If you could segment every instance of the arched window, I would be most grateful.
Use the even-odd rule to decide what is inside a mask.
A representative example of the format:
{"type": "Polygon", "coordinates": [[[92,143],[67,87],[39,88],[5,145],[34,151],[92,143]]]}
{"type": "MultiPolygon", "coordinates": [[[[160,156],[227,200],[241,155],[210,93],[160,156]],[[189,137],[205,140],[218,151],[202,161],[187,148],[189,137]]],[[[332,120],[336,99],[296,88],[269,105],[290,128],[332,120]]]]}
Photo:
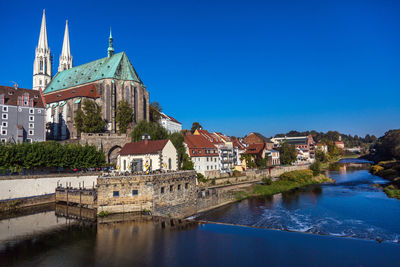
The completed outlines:
{"type": "Polygon", "coordinates": [[[47,73],[47,62],[45,58],[44,63],[44,73],[47,73]]]}
{"type": "Polygon", "coordinates": [[[40,62],[40,68],[39,68],[41,72],[43,69],[43,62],[41,57],[40,62]]]}
{"type": "Polygon", "coordinates": [[[125,172],[126,168],[126,160],[124,160],[123,163],[123,169],[125,172]]]}
{"type": "Polygon", "coordinates": [[[172,161],[170,157],[168,160],[168,169],[171,170],[172,168],[172,161]]]}

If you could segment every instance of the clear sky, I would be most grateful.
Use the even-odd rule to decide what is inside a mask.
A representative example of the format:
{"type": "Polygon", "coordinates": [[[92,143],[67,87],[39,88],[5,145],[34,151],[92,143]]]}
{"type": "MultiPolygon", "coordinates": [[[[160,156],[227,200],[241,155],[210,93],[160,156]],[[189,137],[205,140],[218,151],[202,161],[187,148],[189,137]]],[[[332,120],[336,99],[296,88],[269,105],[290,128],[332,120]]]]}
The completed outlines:
{"type": "Polygon", "coordinates": [[[49,44],[54,57],[53,70],[57,69],[64,34],[65,20],[69,20],[71,48],[75,66],[106,56],[110,25],[113,31],[115,52],[125,51],[150,93],[151,100],[160,102],[165,112],[182,122],[184,128],[190,128],[192,121],[199,121],[206,129],[241,136],[255,130],[268,136],[291,130],[315,130],[320,131],[337,130],[344,133],[363,135],[370,132],[379,136],[389,129],[400,127],[400,1],[334,0],[208,1],[116,1],[2,1],[0,3],[0,85],[12,85],[11,81],[16,81],[20,87],[31,88],[34,54],[39,37],[42,9],[46,9],[47,25],[49,44]]]}

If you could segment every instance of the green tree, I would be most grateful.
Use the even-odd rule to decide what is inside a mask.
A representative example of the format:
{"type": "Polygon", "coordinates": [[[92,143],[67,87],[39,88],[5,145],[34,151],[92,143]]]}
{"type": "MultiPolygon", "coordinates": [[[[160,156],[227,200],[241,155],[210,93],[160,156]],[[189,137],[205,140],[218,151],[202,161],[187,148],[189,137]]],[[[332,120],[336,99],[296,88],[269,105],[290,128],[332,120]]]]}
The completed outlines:
{"type": "Polygon", "coordinates": [[[131,134],[131,138],[132,142],[137,142],[141,140],[142,140],[142,136],[145,134],[149,134],[151,139],[154,140],[159,140],[168,139],[169,134],[167,130],[157,123],[148,122],[144,120],[138,123],[133,129],[131,134]]]}
{"type": "Polygon", "coordinates": [[[151,103],[150,104],[149,110],[150,116],[150,121],[153,122],[158,123],[160,119],[162,110],[161,104],[160,106],[159,102],[153,102],[151,103]]]}
{"type": "Polygon", "coordinates": [[[321,162],[327,162],[328,160],[328,158],[325,152],[320,149],[316,149],[315,154],[316,161],[317,160],[321,162]]]}
{"type": "Polygon", "coordinates": [[[193,122],[191,129],[191,133],[193,134],[197,129],[202,129],[202,127],[199,122],[193,122]]]}
{"type": "Polygon", "coordinates": [[[116,118],[116,120],[118,127],[120,133],[126,133],[127,129],[129,125],[133,120],[133,113],[132,109],[127,101],[121,101],[119,102],[118,102],[116,118]]]}
{"type": "Polygon", "coordinates": [[[285,143],[282,143],[278,150],[279,150],[280,154],[280,160],[282,164],[287,165],[292,163],[296,161],[297,157],[297,153],[294,145],[283,142],[285,143]]]}
{"type": "Polygon", "coordinates": [[[105,126],[105,122],[101,116],[101,109],[95,102],[91,100],[85,99],[83,102],[83,106],[81,111],[77,110],[75,118],[75,125],[78,131],[78,132],[93,133],[98,133],[103,131],[105,126]]]}
{"type": "Polygon", "coordinates": [[[309,169],[313,171],[313,176],[318,176],[320,174],[321,170],[321,164],[319,160],[315,160],[315,162],[310,165],[309,169]]]}

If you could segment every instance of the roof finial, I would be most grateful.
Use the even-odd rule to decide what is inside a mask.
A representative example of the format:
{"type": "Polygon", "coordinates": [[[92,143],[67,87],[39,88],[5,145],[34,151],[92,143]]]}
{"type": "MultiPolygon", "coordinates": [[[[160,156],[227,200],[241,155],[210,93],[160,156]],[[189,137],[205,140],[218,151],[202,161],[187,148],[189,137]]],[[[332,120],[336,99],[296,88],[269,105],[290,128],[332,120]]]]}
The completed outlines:
{"type": "Polygon", "coordinates": [[[114,54],[113,41],[111,28],[110,26],[110,31],[109,42],[108,53],[108,57],[114,56],[112,55],[114,54]]]}

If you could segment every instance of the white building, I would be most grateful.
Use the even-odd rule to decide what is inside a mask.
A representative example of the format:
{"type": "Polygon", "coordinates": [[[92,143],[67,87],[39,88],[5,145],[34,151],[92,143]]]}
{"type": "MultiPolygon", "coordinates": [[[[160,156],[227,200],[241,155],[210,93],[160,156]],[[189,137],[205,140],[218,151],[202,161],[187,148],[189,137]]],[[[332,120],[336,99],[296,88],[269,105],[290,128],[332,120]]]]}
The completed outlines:
{"type": "Polygon", "coordinates": [[[172,117],[167,115],[166,114],[161,112],[160,114],[161,116],[159,123],[170,133],[180,132],[182,129],[182,124],[178,121],[172,117]]]}
{"type": "Polygon", "coordinates": [[[193,163],[195,171],[204,175],[207,177],[217,177],[220,173],[220,160],[217,147],[213,146],[215,145],[209,141],[204,137],[200,135],[185,135],[185,145],[188,156],[189,154],[193,163]]]}
{"type": "Polygon", "coordinates": [[[142,140],[141,142],[126,143],[119,153],[117,164],[117,169],[121,172],[142,172],[159,170],[166,171],[171,170],[175,171],[178,169],[177,156],[177,151],[176,149],[170,140],[142,140]]]}

